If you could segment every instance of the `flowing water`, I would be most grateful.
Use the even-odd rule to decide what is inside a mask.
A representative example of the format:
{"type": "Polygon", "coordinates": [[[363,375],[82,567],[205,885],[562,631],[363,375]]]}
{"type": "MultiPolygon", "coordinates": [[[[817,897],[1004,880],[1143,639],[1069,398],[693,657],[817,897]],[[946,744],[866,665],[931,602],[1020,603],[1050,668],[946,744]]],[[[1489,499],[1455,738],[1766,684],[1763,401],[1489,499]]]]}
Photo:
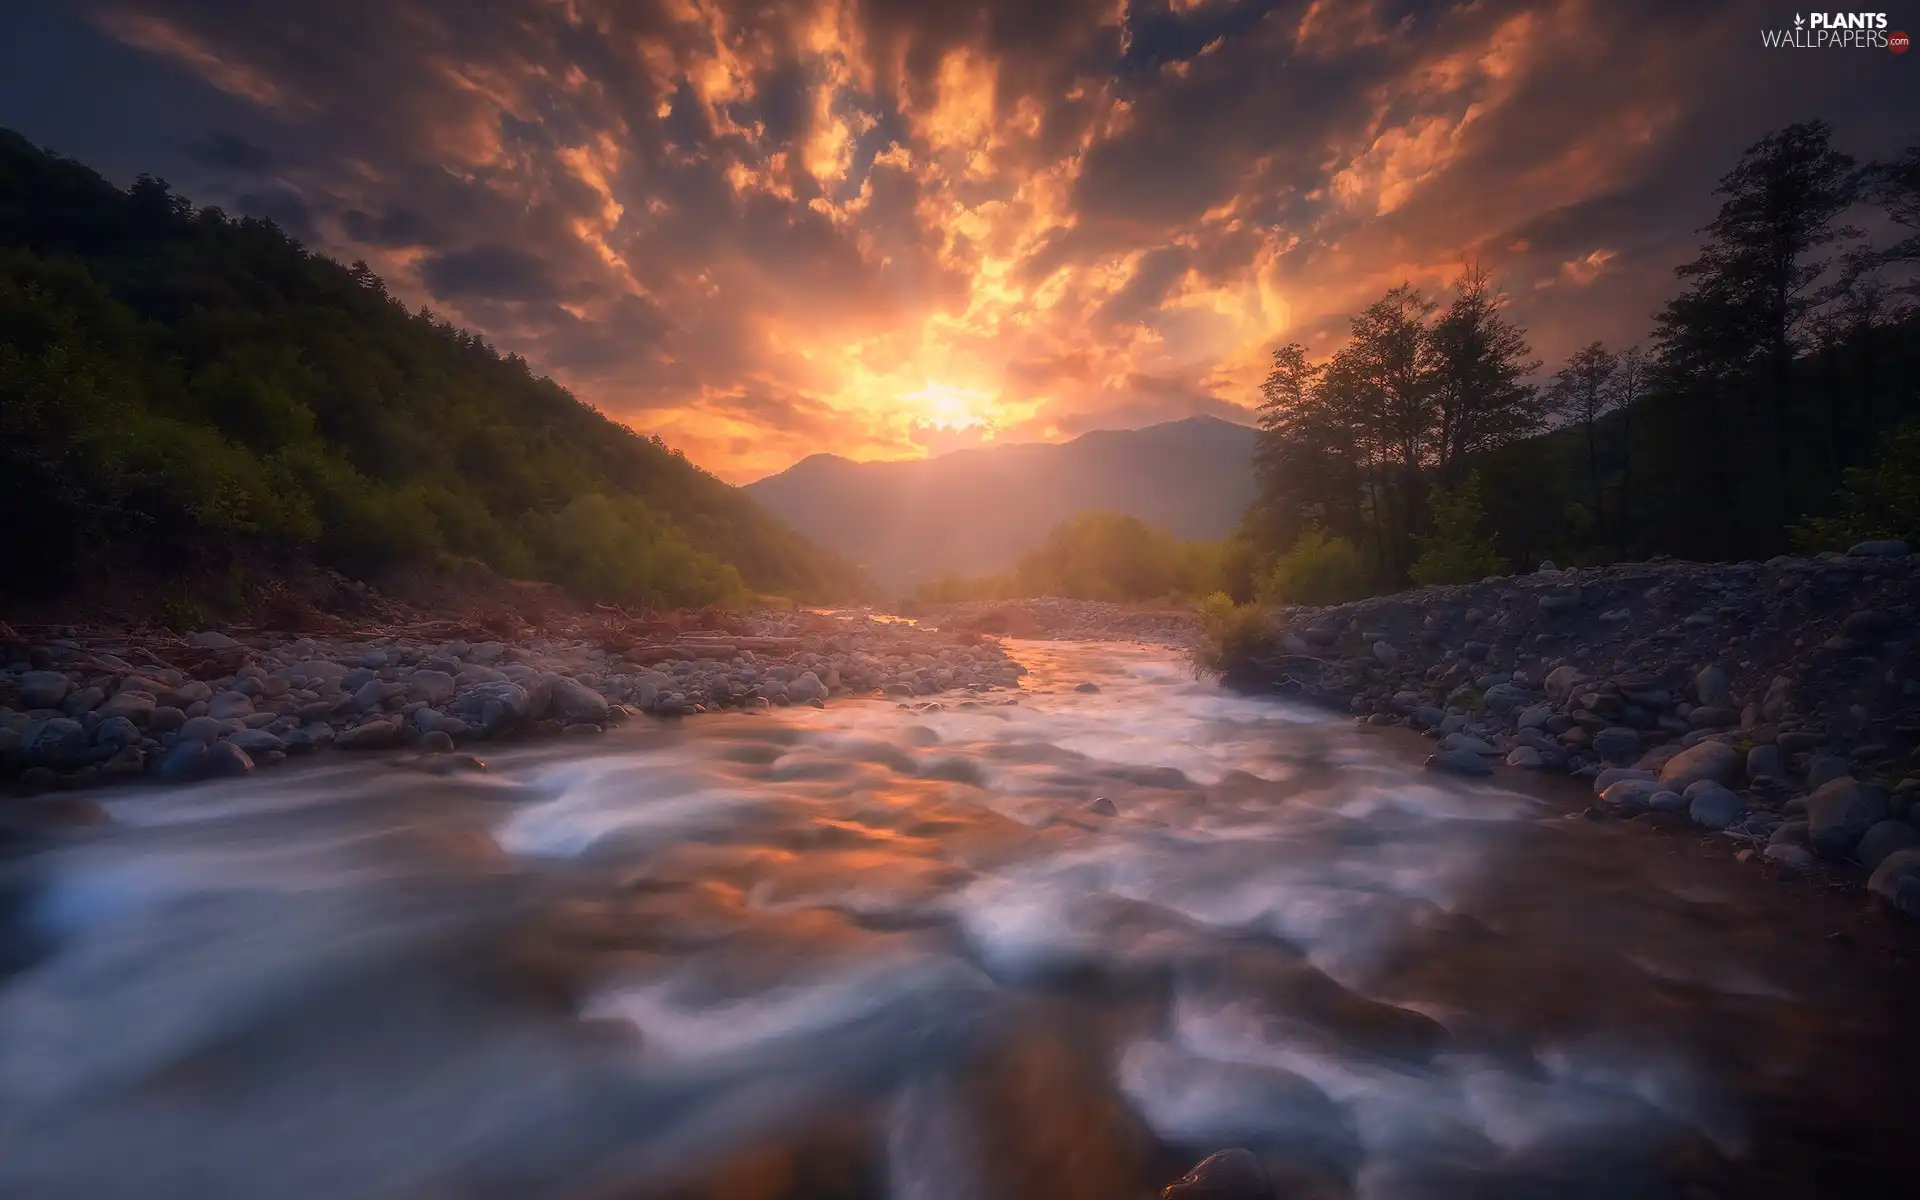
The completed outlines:
{"type": "Polygon", "coordinates": [[[115,826],[15,867],[0,1005],[0,1195],[12,1197],[665,1197],[1130,1198],[1148,1196],[1206,1152],[1236,1144],[1260,1153],[1289,1197],[1891,1196],[1912,1182],[1914,994],[1856,900],[1774,883],[1677,839],[1567,817],[1579,798],[1439,780],[1418,770],[1418,742],[1321,714],[1220,693],[1161,650],[1015,643],[1032,673],[1021,696],[944,697],[922,710],[879,700],[627,726],[603,738],[500,752],[487,773],[435,775],[341,757],[280,774],[110,800],[115,826]]]}

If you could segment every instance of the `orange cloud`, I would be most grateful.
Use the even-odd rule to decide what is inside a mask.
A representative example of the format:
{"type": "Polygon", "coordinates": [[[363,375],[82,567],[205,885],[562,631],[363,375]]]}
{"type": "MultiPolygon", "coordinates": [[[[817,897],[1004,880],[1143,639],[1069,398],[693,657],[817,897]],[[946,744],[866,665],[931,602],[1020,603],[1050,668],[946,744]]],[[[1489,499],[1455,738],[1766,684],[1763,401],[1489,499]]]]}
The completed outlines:
{"type": "Polygon", "coordinates": [[[992,0],[935,7],[834,0],[769,5],[738,0],[503,0],[484,20],[453,0],[398,0],[365,9],[349,35],[309,15],[232,23],[215,0],[126,0],[98,18],[103,30],[195,73],[278,132],[276,176],[309,206],[321,248],[372,262],[401,294],[481,329],[622,419],[664,436],[728,479],[747,480],[821,449],[864,458],[913,456],[986,441],[1069,436],[1090,424],[1248,411],[1273,344],[1295,338],[1331,352],[1349,314],[1402,280],[1440,290],[1476,255],[1501,274],[1543,354],[1589,339],[1598,309],[1632,337],[1709,200],[1693,165],[1750,136],[1689,115],[1714,78],[1699,56],[1745,26],[1730,0],[1681,15],[1648,0],[1477,1],[1421,7],[1305,0],[1269,7],[1214,0],[1129,5],[1117,0],[992,0]]]}

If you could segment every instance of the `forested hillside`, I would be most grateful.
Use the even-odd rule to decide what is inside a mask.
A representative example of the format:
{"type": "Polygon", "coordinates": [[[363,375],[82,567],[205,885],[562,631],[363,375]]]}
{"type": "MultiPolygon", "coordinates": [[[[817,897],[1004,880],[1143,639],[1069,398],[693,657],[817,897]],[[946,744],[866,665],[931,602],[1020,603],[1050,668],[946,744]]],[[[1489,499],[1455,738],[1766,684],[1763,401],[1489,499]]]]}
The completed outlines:
{"type": "Polygon", "coordinates": [[[1831,143],[1829,127],[1815,120],[1777,131],[1756,142],[1720,181],[1720,205],[1695,258],[1677,269],[1676,296],[1655,315],[1648,347],[1584,346],[1541,386],[1529,382],[1541,368],[1488,273],[1469,269],[1447,298],[1399,286],[1354,318],[1349,340],[1324,361],[1300,344],[1279,349],[1264,388],[1259,499],[1238,536],[1258,570],[1230,590],[1282,601],[1329,603],[1412,584],[1467,581],[1552,560],[1562,566],[1667,555],[1713,561],[1832,549],[1870,538],[1920,539],[1920,146],[1889,163],[1859,163],[1831,143]]]}
{"type": "Polygon", "coordinates": [[[848,597],[864,585],[853,567],[802,538],[663,444],[612,421],[527,365],[424,309],[411,314],[362,263],[349,267],[309,252],[269,223],[196,207],[145,176],[127,191],[0,129],[0,523],[8,532],[0,592],[56,594],[84,576],[128,569],[165,576],[307,560],[361,573],[455,557],[480,559],[503,575],[559,581],[587,600],[682,604],[725,602],[751,589],[825,600],[848,597]]]}

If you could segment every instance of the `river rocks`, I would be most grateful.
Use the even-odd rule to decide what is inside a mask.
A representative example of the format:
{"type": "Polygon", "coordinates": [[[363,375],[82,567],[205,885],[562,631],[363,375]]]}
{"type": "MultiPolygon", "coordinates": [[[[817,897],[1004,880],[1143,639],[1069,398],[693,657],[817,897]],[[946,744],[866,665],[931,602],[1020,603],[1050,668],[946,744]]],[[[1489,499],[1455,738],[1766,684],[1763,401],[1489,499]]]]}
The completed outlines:
{"type": "Polygon", "coordinates": [[[129,745],[122,748],[101,764],[99,769],[103,779],[110,782],[125,781],[138,778],[145,769],[147,758],[145,750],[138,745],[129,745]]]}
{"type": "Polygon", "coordinates": [[[608,700],[597,691],[571,678],[549,672],[540,676],[540,682],[549,689],[545,713],[564,724],[595,723],[606,720],[609,709],[608,700]]]}
{"type": "Polygon", "coordinates": [[[1875,868],[1887,857],[1896,852],[1920,845],[1920,829],[1904,821],[1888,819],[1877,822],[1868,829],[1854,849],[1854,858],[1870,870],[1875,868]]]}
{"type": "Polygon", "coordinates": [[[64,673],[48,670],[38,670],[25,672],[18,681],[19,704],[24,710],[56,708],[73,688],[72,683],[64,673]]]}
{"type": "Polygon", "coordinates": [[[254,759],[243,749],[229,740],[217,744],[207,749],[204,761],[205,774],[214,777],[235,777],[250,774],[255,768],[254,759]]]}
{"type": "Polygon", "coordinates": [[[1873,871],[1867,884],[1869,892],[1909,918],[1920,920],[1920,848],[1908,848],[1889,854],[1873,871]]]}
{"type": "Polygon", "coordinates": [[[1634,729],[1616,726],[1603,729],[1592,737],[1592,748],[1605,762],[1624,765],[1636,761],[1641,753],[1642,741],[1639,732],[1634,729]]]}
{"type": "Polygon", "coordinates": [[[1542,769],[1547,763],[1541,751],[1535,747],[1523,745],[1515,748],[1507,755],[1505,760],[1508,766],[1524,769],[1542,769]]]}
{"type": "Polygon", "coordinates": [[[1602,806],[1620,815],[1630,816],[1650,810],[1652,797],[1664,789],[1651,781],[1636,779],[1621,779],[1609,785],[1600,795],[1602,806]]]}
{"type": "Polygon", "coordinates": [[[178,730],[177,737],[179,741],[196,741],[205,744],[210,744],[217,740],[227,729],[222,722],[211,717],[203,715],[187,719],[178,730]]]}
{"type": "Polygon", "coordinates": [[[375,719],[341,732],[334,739],[334,744],[342,750],[378,750],[392,748],[401,744],[405,736],[403,727],[396,723],[382,719],[375,719]]]}
{"type": "MultiPolygon", "coordinates": [[[[824,701],[829,693],[828,687],[814,671],[809,670],[801,673],[785,685],[788,699],[795,703],[810,704],[816,701],[824,701]]],[[[1083,692],[1098,692],[1097,684],[1083,683],[1077,686],[1076,691],[1083,692]]]]}
{"type": "Polygon", "coordinates": [[[1648,810],[1656,813],[1675,814],[1687,811],[1689,806],[1686,797],[1679,793],[1669,790],[1660,790],[1652,793],[1647,799],[1648,810]]]}
{"type": "Polygon", "coordinates": [[[1445,736],[1441,741],[1442,749],[1448,751],[1461,750],[1478,755],[1489,756],[1497,754],[1496,748],[1484,740],[1461,733],[1453,733],[1445,736]]]}
{"type": "Polygon", "coordinates": [[[223,744],[231,745],[247,752],[251,755],[261,755],[274,751],[285,751],[286,745],[284,739],[266,729],[244,729],[229,736],[223,744]]]}
{"type": "Polygon", "coordinates": [[[1700,705],[1717,705],[1728,695],[1732,682],[1727,672],[1718,665],[1709,665],[1697,672],[1692,681],[1693,699],[1700,705]]]}
{"type": "Polygon", "coordinates": [[[156,771],[160,778],[168,782],[187,782],[201,777],[206,771],[208,752],[206,744],[197,740],[182,739],[167,751],[161,758],[156,771]]]}
{"type": "Polygon", "coordinates": [[[235,650],[240,648],[240,643],[229,635],[215,631],[198,631],[187,634],[185,644],[194,649],[217,651],[235,650]]]}
{"type": "Polygon", "coordinates": [[[1838,756],[1825,754],[1816,754],[1809,760],[1806,771],[1805,785],[1809,791],[1817,790],[1830,782],[1850,774],[1850,766],[1847,760],[1838,756]]]}
{"type": "Polygon", "coordinates": [[[1161,1191],[1162,1200],[1276,1200],[1276,1194],[1269,1176],[1253,1154],[1243,1149],[1230,1149],[1210,1155],[1179,1180],[1161,1191]]]}
{"type": "Polygon", "coordinates": [[[159,707],[157,697],[151,692],[140,690],[120,690],[97,709],[103,718],[121,717],[138,724],[147,724],[159,707]]]}
{"type": "Polygon", "coordinates": [[[239,691],[229,691],[217,694],[209,701],[206,715],[216,720],[236,719],[250,714],[255,710],[251,697],[239,691]]]}
{"type": "Polygon", "coordinates": [[[1830,781],[1805,798],[1809,842],[1813,849],[1824,854],[1839,856],[1849,854],[1873,825],[1887,816],[1886,797],[1878,789],[1863,785],[1849,776],[1830,781]]]}
{"type": "Polygon", "coordinates": [[[1708,781],[1702,789],[1689,797],[1688,815],[1694,824],[1713,830],[1725,829],[1736,822],[1745,811],[1745,804],[1741,797],[1718,783],[1708,781]]]}
{"type": "Polygon", "coordinates": [[[65,716],[46,719],[22,738],[21,752],[29,764],[61,770],[68,770],[86,765],[92,759],[92,749],[86,728],[80,721],[65,716]]]}
{"type": "Polygon", "coordinates": [[[1468,748],[1457,748],[1427,757],[1425,761],[1425,769],[1466,777],[1488,776],[1492,769],[1480,754],[1468,748]]]}
{"type": "Polygon", "coordinates": [[[1783,762],[1778,746],[1769,744],[1753,746],[1748,753],[1746,763],[1747,777],[1751,780],[1780,780],[1786,777],[1783,762]]]}
{"type": "Polygon", "coordinates": [[[456,683],[451,673],[433,669],[421,669],[413,672],[406,681],[407,696],[411,699],[434,705],[440,704],[452,698],[456,690],[456,683]]]}
{"type": "Polygon", "coordinates": [[[1683,791],[1691,784],[1704,780],[1725,784],[1736,779],[1744,764],[1743,756],[1733,747],[1716,741],[1703,741],[1675,755],[1660,769],[1659,781],[1670,789],[1683,791]]]}
{"type": "Polygon", "coordinates": [[[1771,843],[1764,848],[1763,855],[1767,860],[1781,867],[1794,872],[1807,872],[1817,869],[1818,861],[1814,854],[1804,846],[1792,843],[1771,843]]]}
{"type": "Polygon", "coordinates": [[[1570,665],[1563,665],[1552,670],[1546,677],[1544,683],[1548,696],[1556,701],[1564,701],[1585,683],[1584,675],[1576,668],[1570,665]]]}
{"type": "Polygon", "coordinates": [[[142,740],[142,734],[133,722],[122,716],[112,716],[101,721],[94,731],[93,740],[95,744],[112,754],[126,747],[136,745],[142,740]]]}
{"type": "Polygon", "coordinates": [[[1848,557],[1886,558],[1895,558],[1905,556],[1909,553],[1908,543],[1899,540],[1885,539],[1859,542],[1850,547],[1847,552],[1848,557]]]}

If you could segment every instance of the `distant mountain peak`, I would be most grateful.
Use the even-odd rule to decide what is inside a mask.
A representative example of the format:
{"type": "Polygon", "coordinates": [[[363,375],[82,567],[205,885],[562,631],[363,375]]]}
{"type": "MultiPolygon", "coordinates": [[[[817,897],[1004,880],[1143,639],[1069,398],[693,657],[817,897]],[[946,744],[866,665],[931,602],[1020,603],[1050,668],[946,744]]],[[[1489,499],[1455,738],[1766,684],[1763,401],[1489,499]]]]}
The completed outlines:
{"type": "Polygon", "coordinates": [[[813,454],[786,470],[746,486],[751,496],[797,529],[857,562],[884,585],[903,591],[946,574],[976,575],[1010,568],[1022,553],[1040,544],[1054,525],[1087,510],[1102,509],[1128,513],[1185,538],[1218,538],[1229,532],[1254,497],[1251,458],[1258,430],[1208,414],[1132,429],[1095,429],[1063,443],[1008,443],[964,449],[925,459],[857,462],[829,454],[813,454]]]}

